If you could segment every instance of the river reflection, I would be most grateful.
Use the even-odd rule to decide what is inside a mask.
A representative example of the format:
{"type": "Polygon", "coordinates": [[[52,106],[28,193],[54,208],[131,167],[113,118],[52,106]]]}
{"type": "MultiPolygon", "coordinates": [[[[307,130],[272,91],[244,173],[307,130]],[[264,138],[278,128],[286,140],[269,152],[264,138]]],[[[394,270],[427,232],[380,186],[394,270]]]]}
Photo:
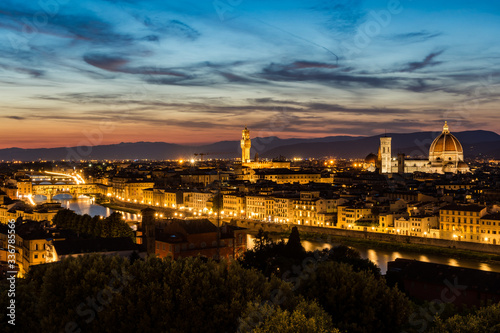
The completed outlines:
{"type": "MultiPolygon", "coordinates": [[[[60,202],[62,207],[69,209],[73,211],[78,214],[82,215],[87,214],[93,217],[98,215],[100,216],[107,217],[111,215],[115,210],[95,204],[92,198],[82,196],[75,199],[67,196],[60,195],[54,197],[54,201],[60,202]]],[[[132,214],[127,212],[117,211],[124,216],[125,220],[130,221],[139,221],[140,219],[137,214],[132,214]]],[[[35,202],[43,202],[43,198],[39,198],[35,197],[35,202]]]]}
{"type": "MultiPolygon", "coordinates": [[[[424,255],[419,253],[396,251],[385,250],[369,248],[363,248],[354,246],[350,246],[359,252],[362,258],[368,259],[375,263],[381,269],[381,273],[385,274],[387,270],[387,263],[398,258],[413,259],[425,262],[430,262],[460,267],[477,269],[487,271],[500,272],[500,264],[496,263],[486,263],[471,259],[457,259],[445,256],[434,255],[428,254],[424,255]]],[[[325,248],[329,249],[339,244],[309,241],[303,240],[302,244],[307,251],[321,250],[325,248]]],[[[254,235],[249,234],[247,238],[248,246],[249,249],[253,248],[255,244],[254,239],[255,239],[254,235]]]]}

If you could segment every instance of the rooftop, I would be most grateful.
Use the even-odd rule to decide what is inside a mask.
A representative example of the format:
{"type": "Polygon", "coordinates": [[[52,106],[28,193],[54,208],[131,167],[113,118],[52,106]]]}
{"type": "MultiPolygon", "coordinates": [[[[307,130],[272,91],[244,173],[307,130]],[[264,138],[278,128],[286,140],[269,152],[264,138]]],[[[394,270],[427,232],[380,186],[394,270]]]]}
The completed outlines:
{"type": "Polygon", "coordinates": [[[105,252],[126,251],[137,250],[137,245],[133,243],[132,239],[128,237],[119,237],[117,238],[105,238],[83,239],[64,240],[60,241],[54,241],[53,244],[58,255],[65,255],[85,253],[105,252]]]}
{"type": "Polygon", "coordinates": [[[465,205],[449,204],[451,205],[447,205],[440,208],[440,212],[442,210],[463,211],[478,212],[482,211],[485,207],[486,206],[474,205],[465,205]]]}

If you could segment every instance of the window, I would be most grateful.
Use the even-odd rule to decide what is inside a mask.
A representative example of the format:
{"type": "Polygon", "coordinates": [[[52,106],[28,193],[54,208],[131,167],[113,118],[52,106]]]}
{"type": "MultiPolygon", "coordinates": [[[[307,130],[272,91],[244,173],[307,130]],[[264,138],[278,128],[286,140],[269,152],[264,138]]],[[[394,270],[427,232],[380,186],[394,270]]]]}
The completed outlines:
{"type": "Polygon", "coordinates": [[[34,257],[36,259],[38,259],[38,254],[35,254],[34,257]]]}

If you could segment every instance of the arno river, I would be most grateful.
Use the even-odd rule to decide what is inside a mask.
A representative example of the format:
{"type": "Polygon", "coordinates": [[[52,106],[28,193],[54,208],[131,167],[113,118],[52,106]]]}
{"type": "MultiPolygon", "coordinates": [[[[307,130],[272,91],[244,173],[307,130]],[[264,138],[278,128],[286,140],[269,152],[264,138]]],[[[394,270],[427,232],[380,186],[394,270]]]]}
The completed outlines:
{"type": "MultiPolygon", "coordinates": [[[[393,261],[397,258],[414,259],[421,261],[463,267],[483,270],[488,271],[500,272],[500,263],[486,263],[470,259],[456,259],[446,256],[421,254],[413,252],[395,251],[365,248],[354,246],[349,246],[360,252],[361,257],[369,259],[381,268],[381,274],[385,274],[387,270],[387,262],[393,261]]],[[[339,244],[312,241],[306,240],[302,240],[302,244],[307,251],[321,250],[325,248],[329,249],[339,244]]],[[[254,235],[249,234],[247,239],[248,241],[248,248],[252,248],[254,245],[254,235]]]]}
{"type": "MultiPolygon", "coordinates": [[[[431,255],[426,255],[413,252],[395,251],[376,249],[364,248],[352,246],[360,252],[362,258],[368,258],[380,267],[382,274],[385,274],[387,267],[387,262],[392,261],[398,258],[414,259],[427,262],[431,262],[467,268],[482,269],[480,270],[500,272],[500,264],[496,263],[485,263],[470,259],[455,259],[447,256],[431,255]]],[[[92,216],[98,215],[105,216],[109,216],[113,210],[93,203],[90,198],[81,198],[68,200],[60,200],[64,208],[68,208],[79,214],[88,214],[92,216]]],[[[326,248],[330,248],[338,244],[303,240],[302,243],[305,249],[308,251],[320,250],[326,248]]],[[[124,213],[127,220],[138,220],[137,214],[124,213]]],[[[248,237],[248,248],[254,247],[254,236],[249,234],[248,237]]]]}
{"type": "MultiPolygon", "coordinates": [[[[67,208],[74,211],[75,213],[83,215],[83,214],[87,214],[91,216],[95,216],[98,215],[106,217],[110,215],[114,210],[93,203],[92,199],[87,197],[80,197],[77,199],[57,199],[60,198],[65,198],[62,196],[56,196],[54,200],[61,202],[62,208],[67,208]]],[[[133,214],[126,212],[122,212],[125,216],[125,220],[131,220],[138,221],[139,217],[135,214],[133,214]]],[[[35,201],[39,201],[37,199],[35,196],[35,201]]]]}

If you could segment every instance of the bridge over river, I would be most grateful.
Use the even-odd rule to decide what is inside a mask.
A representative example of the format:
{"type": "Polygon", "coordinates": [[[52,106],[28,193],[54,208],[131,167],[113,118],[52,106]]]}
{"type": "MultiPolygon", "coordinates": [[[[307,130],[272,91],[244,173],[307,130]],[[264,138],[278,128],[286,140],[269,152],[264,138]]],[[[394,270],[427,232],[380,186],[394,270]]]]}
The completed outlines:
{"type": "Polygon", "coordinates": [[[29,199],[35,196],[41,196],[45,197],[47,201],[51,201],[55,195],[66,194],[76,198],[82,195],[88,195],[97,193],[97,188],[96,184],[87,184],[83,178],[79,173],[66,174],[62,173],[49,172],[39,172],[28,174],[26,179],[18,181],[18,195],[22,198],[27,198],[29,199]]]}

